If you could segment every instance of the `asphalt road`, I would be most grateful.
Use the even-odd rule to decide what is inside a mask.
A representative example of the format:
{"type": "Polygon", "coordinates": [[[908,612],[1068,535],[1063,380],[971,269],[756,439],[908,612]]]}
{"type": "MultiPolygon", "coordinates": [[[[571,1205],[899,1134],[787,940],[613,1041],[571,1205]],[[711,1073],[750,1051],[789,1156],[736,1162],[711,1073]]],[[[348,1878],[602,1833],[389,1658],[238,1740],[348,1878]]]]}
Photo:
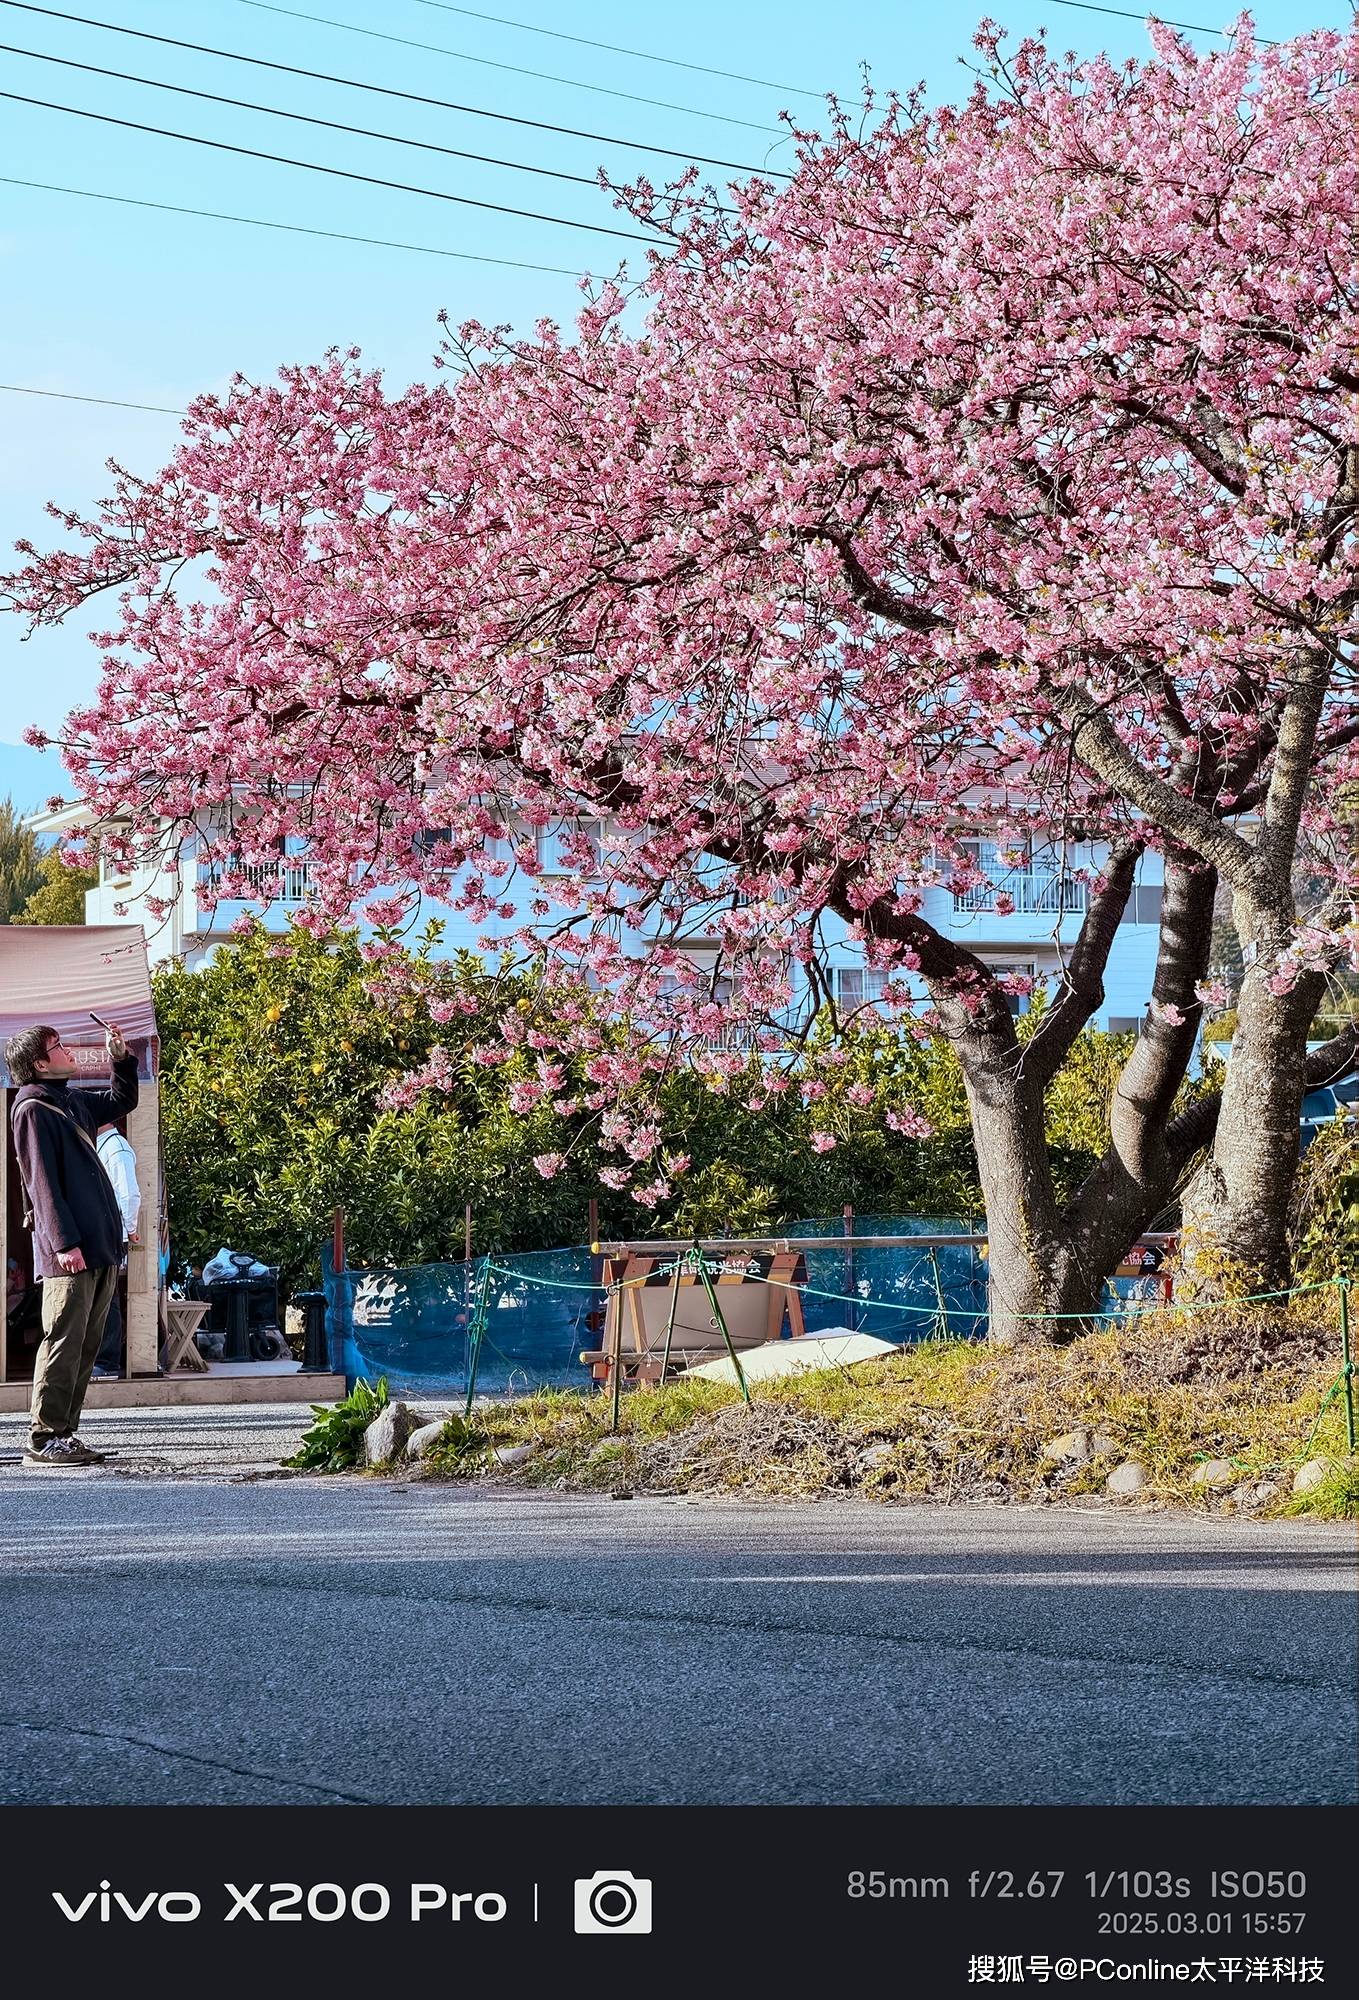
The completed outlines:
{"type": "Polygon", "coordinates": [[[122,1424],[120,1472],[43,1473],[0,1464],[0,1803],[1336,1803],[1356,1800],[1356,1592],[1353,1530],[1317,1524],[1213,1522],[1167,1513],[606,1500],[339,1479],[243,1480],[287,1445],[285,1413],[243,1419],[234,1434],[200,1412],[156,1452],[128,1417],[87,1422],[107,1443],[122,1424]]]}

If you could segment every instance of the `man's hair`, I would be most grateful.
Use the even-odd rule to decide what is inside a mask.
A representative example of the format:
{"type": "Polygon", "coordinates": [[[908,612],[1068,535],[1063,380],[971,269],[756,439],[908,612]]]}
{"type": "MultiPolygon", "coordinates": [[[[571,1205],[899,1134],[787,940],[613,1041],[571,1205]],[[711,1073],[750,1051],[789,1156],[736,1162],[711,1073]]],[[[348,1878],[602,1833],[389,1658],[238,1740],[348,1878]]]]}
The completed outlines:
{"type": "Polygon", "coordinates": [[[5,1059],[13,1082],[21,1085],[39,1081],[36,1064],[45,1060],[50,1047],[60,1040],[60,1031],[48,1025],[38,1025],[25,1030],[9,1039],[5,1046],[5,1059]]]}

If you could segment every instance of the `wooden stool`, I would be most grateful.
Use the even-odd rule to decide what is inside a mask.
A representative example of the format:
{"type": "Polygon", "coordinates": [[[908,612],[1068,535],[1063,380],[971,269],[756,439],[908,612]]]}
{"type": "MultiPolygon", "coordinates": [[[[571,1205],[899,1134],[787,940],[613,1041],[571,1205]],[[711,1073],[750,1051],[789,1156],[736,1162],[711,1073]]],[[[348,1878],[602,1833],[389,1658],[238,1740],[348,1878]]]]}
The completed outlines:
{"type": "Polygon", "coordinates": [[[194,1337],[210,1309],[209,1303],[173,1299],[162,1293],[161,1312],[163,1335],[163,1367],[166,1375],[181,1367],[190,1372],[207,1372],[207,1364],[198,1349],[194,1337]]]}

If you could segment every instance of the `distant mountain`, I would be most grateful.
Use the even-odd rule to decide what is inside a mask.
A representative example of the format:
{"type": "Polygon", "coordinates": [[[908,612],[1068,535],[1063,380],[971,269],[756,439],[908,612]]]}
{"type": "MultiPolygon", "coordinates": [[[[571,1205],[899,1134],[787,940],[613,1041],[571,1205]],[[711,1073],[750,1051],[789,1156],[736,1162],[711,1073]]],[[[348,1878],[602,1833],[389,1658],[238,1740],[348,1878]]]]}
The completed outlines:
{"type": "Polygon", "coordinates": [[[25,745],[0,742],[0,798],[11,797],[17,812],[24,814],[41,810],[49,797],[59,794],[70,797],[73,787],[56,751],[38,751],[25,745]]]}

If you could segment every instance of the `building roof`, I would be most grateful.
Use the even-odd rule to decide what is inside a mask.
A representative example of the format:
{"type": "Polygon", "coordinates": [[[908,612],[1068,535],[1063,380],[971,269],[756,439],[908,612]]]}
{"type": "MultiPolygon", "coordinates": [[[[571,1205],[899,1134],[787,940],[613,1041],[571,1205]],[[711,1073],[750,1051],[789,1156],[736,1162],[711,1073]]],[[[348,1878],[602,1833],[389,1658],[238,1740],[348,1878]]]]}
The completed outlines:
{"type": "Polygon", "coordinates": [[[103,1032],[89,1017],[92,1009],[119,1027],[128,1043],[145,1045],[139,1068],[143,1075],[154,1075],[158,1067],[158,1042],[144,934],[139,926],[28,926],[0,925],[0,1085],[11,1082],[3,1058],[3,1046],[9,1037],[39,1023],[54,1027],[74,1051],[90,1048],[92,1072],[102,1067],[103,1032]]]}

